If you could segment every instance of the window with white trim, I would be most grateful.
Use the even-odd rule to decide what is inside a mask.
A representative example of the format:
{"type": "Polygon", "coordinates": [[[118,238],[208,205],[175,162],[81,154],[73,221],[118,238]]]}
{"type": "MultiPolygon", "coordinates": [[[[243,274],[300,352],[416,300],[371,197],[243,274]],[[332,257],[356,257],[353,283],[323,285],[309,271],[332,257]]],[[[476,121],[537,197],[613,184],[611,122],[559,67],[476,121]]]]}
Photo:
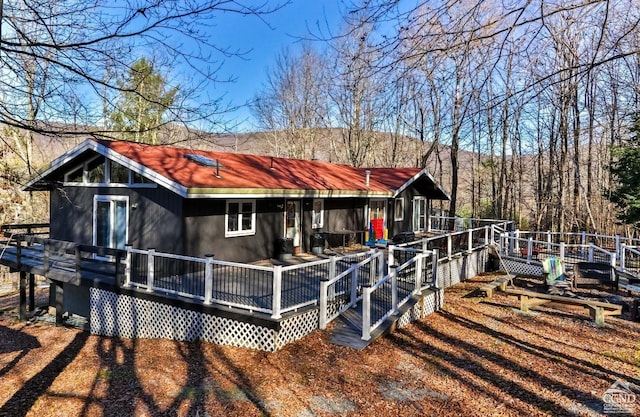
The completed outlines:
{"type": "Polygon", "coordinates": [[[404,199],[405,198],[401,197],[400,198],[396,198],[394,201],[394,220],[397,221],[403,221],[404,219],[404,199]]]}
{"type": "Polygon", "coordinates": [[[318,229],[323,227],[324,209],[324,199],[313,199],[312,220],[312,229],[318,229]]]}
{"type": "Polygon", "coordinates": [[[64,181],[65,185],[73,186],[90,185],[97,185],[105,187],[125,187],[154,188],[157,186],[153,181],[138,173],[114,161],[108,159],[102,156],[97,156],[79,165],[74,167],[64,175],[64,181]]]}
{"type": "Polygon", "coordinates": [[[229,237],[253,235],[255,234],[255,222],[256,218],[255,205],[255,200],[227,200],[226,205],[225,222],[226,226],[225,231],[225,237],[229,237]]]}

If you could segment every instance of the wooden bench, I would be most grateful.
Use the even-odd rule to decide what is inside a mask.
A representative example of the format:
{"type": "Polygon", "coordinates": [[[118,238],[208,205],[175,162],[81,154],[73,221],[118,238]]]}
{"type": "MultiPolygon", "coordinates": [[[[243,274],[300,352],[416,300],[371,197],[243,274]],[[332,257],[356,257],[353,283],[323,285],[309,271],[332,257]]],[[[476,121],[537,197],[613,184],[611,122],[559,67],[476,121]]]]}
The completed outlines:
{"type": "Polygon", "coordinates": [[[580,306],[589,309],[591,319],[598,325],[604,325],[605,317],[613,315],[622,315],[622,305],[615,304],[598,301],[578,299],[564,296],[541,293],[526,290],[512,289],[505,289],[504,291],[509,294],[518,296],[521,304],[520,309],[524,312],[528,312],[530,308],[549,303],[556,303],[580,306]]]}
{"type": "Polygon", "coordinates": [[[506,275],[495,280],[491,282],[485,284],[478,288],[479,291],[484,292],[487,298],[491,298],[495,290],[498,289],[502,291],[506,291],[506,285],[515,277],[512,275],[506,275]]]}

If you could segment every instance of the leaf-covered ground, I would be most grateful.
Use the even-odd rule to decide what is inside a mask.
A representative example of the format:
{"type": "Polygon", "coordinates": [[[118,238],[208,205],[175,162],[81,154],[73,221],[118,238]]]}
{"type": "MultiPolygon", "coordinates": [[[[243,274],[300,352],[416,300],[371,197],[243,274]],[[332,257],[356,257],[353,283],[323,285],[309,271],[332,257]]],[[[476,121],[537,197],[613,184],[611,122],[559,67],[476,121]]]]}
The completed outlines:
{"type": "Polygon", "coordinates": [[[0,297],[0,404],[0,416],[336,416],[525,416],[604,415],[602,395],[617,380],[640,385],[640,324],[630,321],[628,311],[620,318],[607,318],[607,326],[595,327],[584,309],[559,310],[547,307],[526,316],[517,310],[517,298],[498,293],[490,301],[474,296],[473,290],[493,277],[479,277],[446,290],[444,310],[380,339],[361,352],[328,344],[329,331],[318,331],[278,352],[267,353],[203,343],[187,343],[164,340],[134,340],[99,337],[78,330],[41,323],[20,323],[15,320],[16,295],[0,297]]]}

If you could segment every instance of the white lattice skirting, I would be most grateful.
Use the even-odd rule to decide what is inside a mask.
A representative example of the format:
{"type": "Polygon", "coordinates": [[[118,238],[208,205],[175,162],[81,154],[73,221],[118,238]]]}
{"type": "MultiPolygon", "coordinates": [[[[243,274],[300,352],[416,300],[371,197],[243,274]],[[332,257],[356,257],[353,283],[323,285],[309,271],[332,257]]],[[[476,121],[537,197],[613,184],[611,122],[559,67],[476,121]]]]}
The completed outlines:
{"type": "MultiPolygon", "coordinates": [[[[319,309],[313,309],[281,320],[279,330],[248,322],[185,309],[159,302],[113,292],[97,288],[90,288],[90,329],[92,334],[130,338],[158,338],[189,341],[194,340],[203,340],[209,342],[272,352],[280,349],[284,346],[309,334],[318,328],[319,320],[319,309]]],[[[437,288],[432,290],[401,317],[398,326],[403,327],[415,320],[425,317],[441,308],[444,301],[444,289],[485,271],[487,252],[486,248],[449,259],[441,259],[438,266],[437,288]]],[[[340,304],[334,304],[332,308],[339,308],[340,304]]]]}
{"type": "Polygon", "coordinates": [[[453,285],[457,284],[477,275],[482,272],[485,272],[488,258],[488,252],[486,248],[481,250],[462,254],[449,259],[443,258],[439,260],[437,276],[437,288],[447,288],[453,285]]]}
{"type": "Polygon", "coordinates": [[[509,273],[515,275],[536,276],[540,276],[543,274],[542,263],[538,261],[532,261],[529,263],[523,260],[519,259],[514,259],[503,257],[504,266],[507,268],[509,273]]]}
{"type": "Polygon", "coordinates": [[[432,292],[424,297],[410,309],[401,316],[397,323],[400,328],[404,327],[414,321],[425,317],[433,313],[442,307],[444,298],[444,289],[434,289],[427,291],[432,292]]]}
{"type": "Polygon", "coordinates": [[[195,340],[203,340],[215,343],[266,351],[275,351],[287,344],[301,338],[318,328],[318,310],[314,309],[282,320],[280,331],[246,322],[193,311],[165,304],[95,288],[90,288],[90,330],[93,334],[131,338],[159,338],[188,341],[195,340]]]}

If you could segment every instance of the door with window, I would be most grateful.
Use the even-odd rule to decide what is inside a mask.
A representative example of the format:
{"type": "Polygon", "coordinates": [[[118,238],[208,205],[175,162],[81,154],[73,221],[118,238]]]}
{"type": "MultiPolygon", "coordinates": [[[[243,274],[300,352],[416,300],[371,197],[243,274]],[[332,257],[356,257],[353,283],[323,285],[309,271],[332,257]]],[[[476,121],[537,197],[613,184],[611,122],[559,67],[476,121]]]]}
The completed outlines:
{"type": "Polygon", "coordinates": [[[98,196],[94,196],[93,224],[93,245],[119,249],[124,249],[128,238],[128,196],[98,196]]]}
{"type": "Polygon", "coordinates": [[[427,199],[424,197],[415,197],[413,207],[413,228],[414,232],[425,232],[427,229],[427,199]]]}
{"type": "Polygon", "coordinates": [[[285,237],[293,239],[293,246],[297,247],[301,246],[302,239],[301,232],[301,204],[300,200],[287,200],[286,204],[285,219],[285,237]]]}
{"type": "Polygon", "coordinates": [[[384,239],[384,231],[386,228],[386,211],[387,199],[371,199],[369,202],[369,215],[370,227],[372,227],[374,235],[376,240],[384,239]]]}

